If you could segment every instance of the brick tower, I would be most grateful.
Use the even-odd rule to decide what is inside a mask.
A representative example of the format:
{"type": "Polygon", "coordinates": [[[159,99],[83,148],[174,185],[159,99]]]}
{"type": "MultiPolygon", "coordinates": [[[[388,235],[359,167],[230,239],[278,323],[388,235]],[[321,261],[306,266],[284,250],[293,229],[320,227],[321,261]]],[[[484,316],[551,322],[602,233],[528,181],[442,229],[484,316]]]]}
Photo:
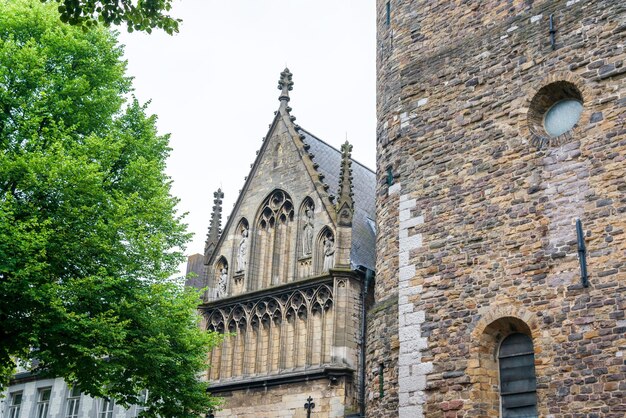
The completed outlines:
{"type": "Polygon", "coordinates": [[[459,1],[379,0],[377,6],[378,131],[377,250],[375,305],[368,312],[367,385],[367,416],[434,417],[561,417],[565,416],[622,417],[626,412],[626,346],[624,309],[626,305],[626,202],[626,3],[618,1],[561,0],[459,1]]]}

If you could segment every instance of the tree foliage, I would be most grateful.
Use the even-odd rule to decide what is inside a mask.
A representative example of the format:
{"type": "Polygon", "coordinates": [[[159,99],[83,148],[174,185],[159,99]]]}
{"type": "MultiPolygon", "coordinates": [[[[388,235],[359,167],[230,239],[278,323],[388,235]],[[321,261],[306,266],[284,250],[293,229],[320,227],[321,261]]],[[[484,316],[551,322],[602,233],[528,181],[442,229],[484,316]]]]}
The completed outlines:
{"type": "Polygon", "coordinates": [[[140,391],[148,388],[150,408],[147,416],[190,417],[213,407],[215,401],[207,395],[206,384],[196,379],[206,366],[207,352],[221,337],[198,329],[197,294],[182,289],[169,281],[182,259],[181,249],[189,238],[184,225],[174,210],[178,201],[170,195],[170,183],[163,170],[169,152],[167,136],[158,136],[155,116],[146,115],[146,106],[127,98],[132,86],[115,36],[100,26],[85,32],[76,27],[59,24],[55,8],[32,0],[0,0],[0,379],[5,385],[15,368],[15,358],[38,361],[37,373],[63,377],[93,396],[114,398],[123,404],[136,403],[140,391]]]}
{"type": "Polygon", "coordinates": [[[136,30],[151,33],[152,29],[159,28],[170,34],[178,31],[178,24],[182,21],[167,14],[171,9],[172,0],[40,0],[44,2],[53,1],[57,3],[61,21],[73,25],[87,28],[101,23],[108,27],[112,24],[119,26],[122,22],[126,23],[128,31],[132,32],[136,30]]]}

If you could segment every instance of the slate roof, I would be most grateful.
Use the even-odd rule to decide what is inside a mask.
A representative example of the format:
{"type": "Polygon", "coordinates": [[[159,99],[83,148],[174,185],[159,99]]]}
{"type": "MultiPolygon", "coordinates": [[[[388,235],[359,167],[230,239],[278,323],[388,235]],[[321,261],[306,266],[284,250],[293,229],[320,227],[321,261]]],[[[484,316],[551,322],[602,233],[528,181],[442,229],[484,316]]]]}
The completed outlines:
{"type": "MultiPolygon", "coordinates": [[[[376,175],[372,170],[352,159],[354,212],[352,231],[351,266],[355,270],[359,265],[375,271],[375,199],[376,175]]],[[[339,178],[341,171],[341,152],[302,128],[300,133],[305,135],[304,141],[310,146],[309,152],[314,154],[313,161],[320,165],[317,170],[325,176],[324,180],[329,186],[328,193],[337,195],[339,188],[339,178]]]]}

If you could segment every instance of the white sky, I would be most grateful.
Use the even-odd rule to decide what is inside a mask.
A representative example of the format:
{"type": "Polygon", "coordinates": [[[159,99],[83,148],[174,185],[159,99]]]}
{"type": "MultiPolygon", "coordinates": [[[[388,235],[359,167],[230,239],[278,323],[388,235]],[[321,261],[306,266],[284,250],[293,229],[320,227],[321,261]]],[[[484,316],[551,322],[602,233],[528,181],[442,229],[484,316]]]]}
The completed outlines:
{"type": "Polygon", "coordinates": [[[134,77],[135,94],[141,102],[152,100],[149,111],[158,115],[159,132],[171,134],[170,144],[172,151],[167,170],[173,181],[173,194],[181,199],[179,210],[188,213],[186,220],[194,237],[187,249],[187,254],[202,252],[209,222],[214,191],[220,186],[225,193],[222,224],[224,225],[247,175],[279,104],[277,84],[280,73],[287,64],[293,75],[294,86],[290,103],[299,125],[337,148],[347,139],[354,145],[352,157],[373,169],[375,164],[375,1],[370,0],[180,0],[175,2],[171,15],[183,19],[179,33],[171,37],[157,30],[150,35],[139,33],[128,34],[121,26],[120,42],[124,44],[129,74],[134,77]]]}

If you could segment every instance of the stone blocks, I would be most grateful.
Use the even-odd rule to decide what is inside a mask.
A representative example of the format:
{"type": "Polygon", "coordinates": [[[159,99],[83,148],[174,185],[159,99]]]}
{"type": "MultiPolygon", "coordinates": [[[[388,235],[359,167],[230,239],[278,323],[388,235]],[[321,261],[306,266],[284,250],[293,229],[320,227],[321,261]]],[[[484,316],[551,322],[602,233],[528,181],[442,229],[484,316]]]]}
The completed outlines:
{"type": "Polygon", "coordinates": [[[494,0],[465,3],[391,0],[388,24],[385,0],[377,1],[378,132],[378,178],[383,179],[388,166],[393,168],[394,184],[378,183],[376,300],[368,321],[368,416],[499,417],[498,343],[513,330],[533,336],[539,416],[568,416],[621,417],[626,386],[615,383],[626,379],[623,363],[626,341],[623,324],[626,293],[626,186],[626,115],[625,50],[626,7],[621,2],[578,0],[501,2],[494,0]],[[536,138],[544,115],[532,110],[535,94],[552,83],[575,86],[584,108],[576,127],[558,138],[536,138]],[[583,220],[590,286],[581,286],[574,219],[583,220]],[[384,363],[383,393],[379,392],[376,364],[384,363]],[[549,15],[556,25],[554,50],[550,42],[549,15]],[[424,383],[422,390],[407,390],[424,383]]]}

